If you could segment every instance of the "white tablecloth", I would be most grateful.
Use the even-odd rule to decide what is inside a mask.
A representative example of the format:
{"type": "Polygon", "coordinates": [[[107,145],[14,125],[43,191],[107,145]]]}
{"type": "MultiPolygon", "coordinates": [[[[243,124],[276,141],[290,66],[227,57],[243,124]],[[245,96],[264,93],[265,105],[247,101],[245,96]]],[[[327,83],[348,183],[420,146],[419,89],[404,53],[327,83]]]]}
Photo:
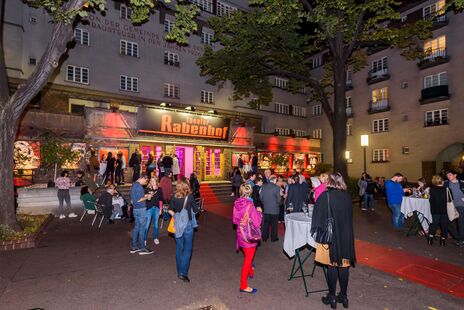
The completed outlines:
{"type": "Polygon", "coordinates": [[[405,218],[412,216],[414,211],[420,212],[419,219],[421,220],[422,226],[425,231],[428,231],[429,226],[427,221],[422,220],[424,216],[431,224],[432,220],[432,217],[430,209],[430,204],[428,199],[409,197],[403,197],[401,208],[401,212],[404,214],[405,218]]]}
{"type": "Polygon", "coordinates": [[[284,250],[288,255],[289,257],[293,257],[295,254],[295,250],[307,244],[315,248],[316,244],[310,233],[312,217],[312,207],[310,207],[310,212],[308,217],[303,213],[290,213],[285,216],[285,234],[283,246],[284,250]]]}

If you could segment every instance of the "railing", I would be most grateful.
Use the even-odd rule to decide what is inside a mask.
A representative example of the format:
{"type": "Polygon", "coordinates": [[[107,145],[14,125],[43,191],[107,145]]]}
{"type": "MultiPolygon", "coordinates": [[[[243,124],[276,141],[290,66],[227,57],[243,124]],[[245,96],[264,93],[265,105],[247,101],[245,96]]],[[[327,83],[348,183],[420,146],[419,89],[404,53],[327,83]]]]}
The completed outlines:
{"type": "Polygon", "coordinates": [[[438,48],[436,49],[429,49],[424,51],[424,60],[434,61],[435,60],[438,58],[446,58],[447,56],[447,49],[445,48],[438,48]]]}
{"type": "Polygon", "coordinates": [[[448,98],[449,96],[449,92],[448,85],[438,85],[440,86],[435,86],[422,89],[421,94],[421,101],[425,101],[434,99],[439,98],[448,98]]]}
{"type": "Polygon", "coordinates": [[[388,99],[382,99],[374,102],[372,100],[369,104],[369,108],[368,112],[371,113],[379,112],[384,111],[388,111],[390,108],[388,99]]]}
{"type": "Polygon", "coordinates": [[[376,71],[370,70],[368,74],[367,81],[368,84],[373,84],[371,83],[383,81],[389,79],[390,75],[389,74],[388,68],[383,68],[383,69],[376,71]]]}

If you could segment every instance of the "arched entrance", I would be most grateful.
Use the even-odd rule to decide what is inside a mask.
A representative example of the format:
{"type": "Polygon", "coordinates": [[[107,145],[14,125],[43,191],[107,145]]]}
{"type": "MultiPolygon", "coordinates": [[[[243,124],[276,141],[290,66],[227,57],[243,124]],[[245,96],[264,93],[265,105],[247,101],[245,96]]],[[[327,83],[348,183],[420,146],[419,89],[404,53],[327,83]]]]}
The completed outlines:
{"type": "Polygon", "coordinates": [[[440,171],[443,168],[447,170],[450,169],[457,169],[460,165],[464,170],[464,143],[456,143],[446,147],[436,156],[435,161],[422,161],[422,176],[428,181],[430,181],[433,175],[440,171]]]}

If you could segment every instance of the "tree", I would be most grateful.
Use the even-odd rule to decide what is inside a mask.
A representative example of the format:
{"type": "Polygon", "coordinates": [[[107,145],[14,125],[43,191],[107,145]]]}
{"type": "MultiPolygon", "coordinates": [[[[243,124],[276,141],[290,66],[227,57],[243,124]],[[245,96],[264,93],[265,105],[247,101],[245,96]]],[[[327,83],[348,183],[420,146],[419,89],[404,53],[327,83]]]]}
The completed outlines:
{"type": "MultiPolygon", "coordinates": [[[[60,60],[67,50],[67,46],[74,38],[74,26],[80,21],[86,18],[90,11],[105,11],[106,0],[24,0],[28,5],[46,10],[53,24],[53,29],[46,49],[32,74],[10,94],[4,57],[3,38],[0,38],[0,174],[0,223],[5,224],[16,230],[20,229],[16,219],[14,203],[13,171],[14,159],[14,149],[13,145],[19,124],[20,118],[29,103],[42,89],[47,83],[51,75],[60,64],[60,60]]],[[[167,35],[167,40],[172,40],[185,45],[188,41],[188,34],[192,31],[197,31],[197,26],[193,19],[200,10],[197,6],[189,5],[187,1],[179,1],[176,5],[176,22],[173,27],[173,31],[167,35]]],[[[127,0],[132,12],[131,19],[134,24],[141,24],[148,19],[156,5],[160,5],[171,1],[151,0],[127,0]]],[[[0,25],[3,25],[4,8],[5,0],[0,0],[0,25]]],[[[1,28],[0,33],[4,33],[1,28]]]]}
{"type": "MultiPolygon", "coordinates": [[[[399,23],[400,15],[396,9],[401,3],[394,0],[368,0],[364,1],[344,0],[253,0],[249,2],[256,7],[250,12],[236,12],[228,18],[212,19],[210,23],[215,31],[215,40],[221,43],[222,48],[215,51],[211,48],[207,48],[204,54],[197,62],[201,69],[201,76],[209,76],[209,83],[221,87],[227,81],[231,81],[234,86],[234,100],[253,98],[248,102],[252,107],[269,104],[272,99],[272,86],[269,81],[269,76],[279,76],[289,78],[289,90],[294,91],[303,86],[309,86],[312,90],[311,95],[313,99],[321,102],[325,114],[333,130],[333,146],[334,170],[347,176],[347,169],[344,154],[346,147],[346,126],[345,95],[346,69],[351,65],[355,71],[360,70],[366,63],[367,54],[366,47],[380,45],[402,48],[405,57],[412,59],[423,53],[420,49],[420,41],[431,35],[431,21],[421,20],[414,23],[399,23]],[[312,64],[309,57],[320,52],[325,52],[326,63],[323,78],[311,76],[312,64]]],[[[461,7],[464,1],[460,0],[454,4],[461,7]]]]}

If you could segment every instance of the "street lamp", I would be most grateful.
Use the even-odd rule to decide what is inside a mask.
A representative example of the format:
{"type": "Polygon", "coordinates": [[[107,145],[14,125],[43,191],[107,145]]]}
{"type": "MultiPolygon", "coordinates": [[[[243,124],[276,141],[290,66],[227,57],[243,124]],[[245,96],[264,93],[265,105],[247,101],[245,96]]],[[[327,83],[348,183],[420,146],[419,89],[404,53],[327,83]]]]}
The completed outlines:
{"type": "Polygon", "coordinates": [[[366,166],[366,156],[367,148],[369,144],[369,136],[367,135],[361,135],[361,145],[364,149],[364,171],[365,173],[367,169],[366,166]]]}

